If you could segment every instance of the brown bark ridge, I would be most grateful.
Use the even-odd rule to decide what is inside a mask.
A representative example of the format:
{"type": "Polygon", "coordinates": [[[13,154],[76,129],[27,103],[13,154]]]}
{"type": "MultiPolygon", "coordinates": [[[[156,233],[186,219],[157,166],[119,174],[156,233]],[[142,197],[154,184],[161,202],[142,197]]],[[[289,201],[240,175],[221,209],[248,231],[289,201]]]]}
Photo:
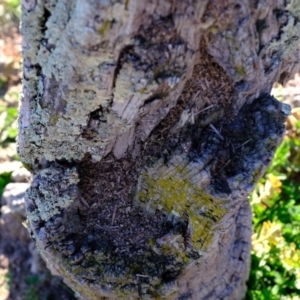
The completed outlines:
{"type": "Polygon", "coordinates": [[[103,0],[22,0],[23,66],[23,90],[20,109],[18,147],[22,162],[34,173],[34,180],[26,195],[26,202],[30,232],[49,267],[58,274],[84,299],[243,299],[250,262],[251,234],[251,213],[247,196],[266,169],[284,133],[284,122],[289,112],[289,106],[280,103],[269,94],[274,81],[284,82],[297,70],[299,61],[300,1],[228,0],[179,1],[103,0]]]}

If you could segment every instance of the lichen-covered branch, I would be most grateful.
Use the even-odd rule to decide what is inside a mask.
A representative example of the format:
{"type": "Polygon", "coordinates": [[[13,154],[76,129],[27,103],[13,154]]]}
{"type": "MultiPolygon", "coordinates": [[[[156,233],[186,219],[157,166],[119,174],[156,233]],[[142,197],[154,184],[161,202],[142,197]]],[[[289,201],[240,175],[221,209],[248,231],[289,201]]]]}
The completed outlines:
{"type": "Polygon", "coordinates": [[[251,227],[251,214],[247,196],[266,169],[284,133],[284,123],[290,108],[270,96],[271,85],[276,81],[284,82],[299,67],[300,0],[289,1],[204,1],[112,1],[24,0],[22,4],[23,64],[23,86],[19,122],[19,154],[24,163],[34,174],[33,184],[27,192],[26,201],[30,231],[49,267],[61,276],[84,299],[242,299],[249,270],[251,227]]]}

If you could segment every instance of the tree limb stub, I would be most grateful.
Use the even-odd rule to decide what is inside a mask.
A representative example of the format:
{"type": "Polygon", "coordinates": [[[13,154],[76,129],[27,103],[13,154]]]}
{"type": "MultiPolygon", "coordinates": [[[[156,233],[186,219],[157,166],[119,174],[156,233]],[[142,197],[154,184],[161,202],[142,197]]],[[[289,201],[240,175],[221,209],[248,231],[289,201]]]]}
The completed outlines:
{"type": "Polygon", "coordinates": [[[284,133],[284,123],[290,108],[270,96],[271,85],[276,81],[285,82],[298,68],[300,22],[299,1],[246,1],[196,1],[180,2],[158,1],[149,3],[142,1],[101,1],[35,0],[22,3],[23,65],[23,94],[21,98],[18,145],[21,159],[34,174],[34,180],[25,197],[31,234],[49,267],[61,276],[84,299],[242,299],[249,270],[251,233],[251,213],[247,196],[266,169],[284,133]]]}

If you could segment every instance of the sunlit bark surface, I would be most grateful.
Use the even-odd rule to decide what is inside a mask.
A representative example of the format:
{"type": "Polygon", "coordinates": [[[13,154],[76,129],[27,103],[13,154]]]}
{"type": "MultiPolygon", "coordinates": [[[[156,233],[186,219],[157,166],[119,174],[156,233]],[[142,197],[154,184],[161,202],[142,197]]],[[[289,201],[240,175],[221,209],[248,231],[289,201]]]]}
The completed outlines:
{"type": "Polygon", "coordinates": [[[22,162],[34,173],[34,180],[26,196],[29,230],[50,269],[61,276],[82,299],[243,299],[250,265],[251,231],[251,212],[247,197],[268,166],[284,132],[284,122],[290,107],[280,103],[269,94],[274,81],[284,82],[297,70],[299,61],[300,1],[228,0],[203,1],[79,0],[22,0],[23,66],[23,92],[20,109],[18,146],[22,162]]]}

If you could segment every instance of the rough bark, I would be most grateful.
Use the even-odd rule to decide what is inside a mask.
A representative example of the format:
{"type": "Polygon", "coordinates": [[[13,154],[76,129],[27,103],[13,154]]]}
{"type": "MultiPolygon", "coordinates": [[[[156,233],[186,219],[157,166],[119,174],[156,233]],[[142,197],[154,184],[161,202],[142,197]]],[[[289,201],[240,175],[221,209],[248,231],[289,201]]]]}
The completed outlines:
{"type": "Polygon", "coordinates": [[[134,0],[116,1],[22,0],[23,67],[23,94],[21,101],[19,124],[19,153],[25,165],[33,171],[34,179],[26,197],[26,202],[30,232],[49,267],[60,275],[83,299],[242,299],[249,270],[251,241],[251,213],[247,196],[266,169],[284,132],[284,122],[290,108],[269,95],[274,81],[284,82],[297,70],[300,23],[300,1],[229,0],[201,1],[146,1],[134,0]]]}

